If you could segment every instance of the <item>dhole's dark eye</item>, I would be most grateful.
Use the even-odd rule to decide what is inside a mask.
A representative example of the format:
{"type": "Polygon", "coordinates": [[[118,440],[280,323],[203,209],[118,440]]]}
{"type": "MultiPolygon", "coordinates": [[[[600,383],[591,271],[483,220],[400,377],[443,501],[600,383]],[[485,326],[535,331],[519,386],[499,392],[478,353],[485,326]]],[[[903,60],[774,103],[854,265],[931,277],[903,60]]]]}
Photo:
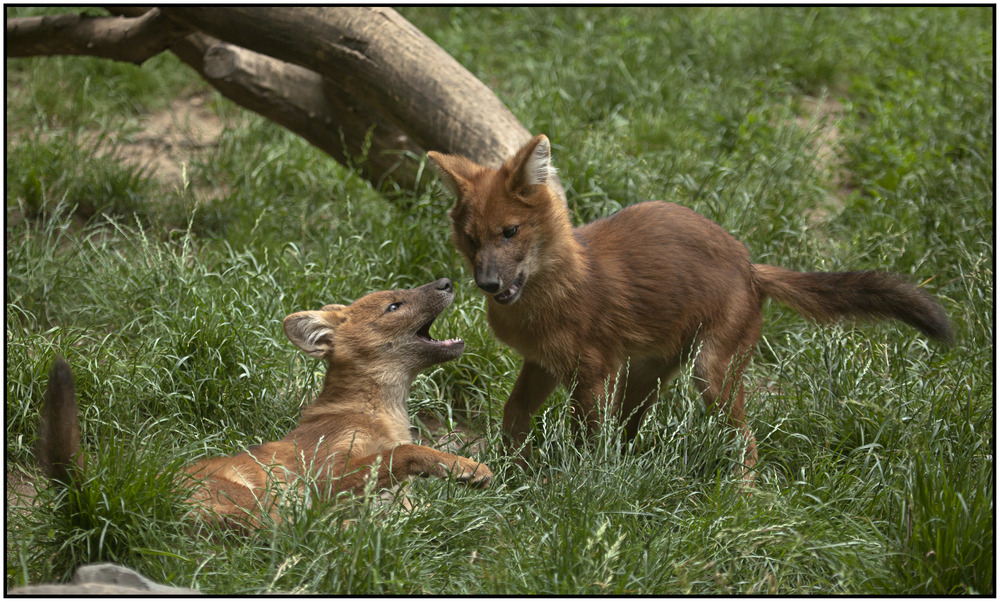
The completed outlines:
{"type": "Polygon", "coordinates": [[[385,313],[393,312],[397,310],[401,307],[403,303],[401,302],[396,302],[391,304],[386,308],[385,313]]]}
{"type": "Polygon", "coordinates": [[[518,231],[518,225],[512,225],[504,228],[502,233],[504,238],[509,239],[516,235],[518,231]]]}

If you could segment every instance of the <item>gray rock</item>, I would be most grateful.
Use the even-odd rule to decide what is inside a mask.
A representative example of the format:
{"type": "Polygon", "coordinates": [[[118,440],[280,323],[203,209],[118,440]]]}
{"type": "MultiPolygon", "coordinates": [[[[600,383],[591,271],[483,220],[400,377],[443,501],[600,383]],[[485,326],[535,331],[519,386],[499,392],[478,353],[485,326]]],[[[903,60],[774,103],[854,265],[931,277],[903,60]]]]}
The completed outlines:
{"type": "Polygon", "coordinates": [[[40,584],[11,589],[7,591],[8,595],[173,595],[202,595],[199,591],[194,589],[173,587],[157,583],[129,568],[109,563],[83,565],[78,568],[71,582],[67,584],[40,584]]]}

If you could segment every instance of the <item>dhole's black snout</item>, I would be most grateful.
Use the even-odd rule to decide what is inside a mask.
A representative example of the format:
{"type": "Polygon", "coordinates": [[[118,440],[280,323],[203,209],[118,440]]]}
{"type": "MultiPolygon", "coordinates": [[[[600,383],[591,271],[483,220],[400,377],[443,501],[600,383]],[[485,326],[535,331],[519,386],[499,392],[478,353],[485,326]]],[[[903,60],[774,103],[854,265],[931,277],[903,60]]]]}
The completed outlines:
{"type": "Polygon", "coordinates": [[[416,291],[418,290],[422,292],[439,292],[447,294],[454,294],[454,288],[452,282],[449,278],[442,278],[437,280],[420,286],[412,290],[416,291]]]}
{"type": "Polygon", "coordinates": [[[476,282],[478,287],[485,292],[491,294],[497,293],[500,289],[500,284],[498,280],[493,280],[485,281],[477,280],[476,282]]]}
{"type": "Polygon", "coordinates": [[[500,291],[501,283],[499,275],[494,267],[489,267],[484,265],[475,270],[475,282],[480,289],[489,294],[494,294],[500,291]]]}

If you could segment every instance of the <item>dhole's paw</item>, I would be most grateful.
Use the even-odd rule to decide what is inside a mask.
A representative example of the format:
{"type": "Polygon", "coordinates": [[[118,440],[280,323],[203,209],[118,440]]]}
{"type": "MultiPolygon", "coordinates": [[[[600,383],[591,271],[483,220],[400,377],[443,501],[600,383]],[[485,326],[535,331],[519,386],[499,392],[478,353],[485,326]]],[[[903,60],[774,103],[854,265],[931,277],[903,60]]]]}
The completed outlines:
{"type": "Polygon", "coordinates": [[[484,464],[471,459],[461,458],[452,468],[450,472],[450,476],[468,485],[479,488],[484,488],[488,487],[493,477],[493,472],[484,464]]]}
{"type": "Polygon", "coordinates": [[[481,488],[485,488],[489,486],[493,477],[493,473],[485,464],[474,462],[474,468],[471,473],[466,473],[459,477],[460,480],[474,487],[481,488]]]}

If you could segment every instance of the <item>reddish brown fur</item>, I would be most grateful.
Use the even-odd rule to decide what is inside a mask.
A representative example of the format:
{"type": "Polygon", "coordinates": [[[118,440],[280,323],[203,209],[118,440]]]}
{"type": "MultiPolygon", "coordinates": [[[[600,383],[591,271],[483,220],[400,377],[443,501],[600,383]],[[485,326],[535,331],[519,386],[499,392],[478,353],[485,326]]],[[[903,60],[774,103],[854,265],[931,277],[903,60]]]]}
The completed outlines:
{"type": "MultiPolygon", "coordinates": [[[[453,359],[462,353],[465,344],[459,340],[435,341],[429,338],[429,324],[453,299],[452,283],[445,279],[411,290],[383,291],[367,295],[349,306],[329,305],[319,311],[299,312],[286,317],[283,324],[289,339],[312,357],[326,359],[327,369],[323,388],[316,400],[303,410],[299,425],[280,440],[259,445],[234,456],[204,459],[184,469],[195,490],[189,502],[196,505],[204,518],[217,519],[233,526],[259,526],[262,512],[276,516],[275,493],[290,486],[304,492],[306,482],[316,483],[318,494],[328,498],[341,491],[359,491],[368,479],[371,467],[378,462],[377,489],[398,485],[412,476],[452,477],[479,487],[488,486],[493,473],[482,463],[412,443],[407,406],[408,390],[418,372],[434,364],[453,359]]],[[[48,474],[65,481],[66,466],[75,465],[79,446],[75,400],[69,368],[61,360],[54,365],[41,427],[45,465],[58,467],[48,474]]]]}
{"type": "Polygon", "coordinates": [[[803,274],[752,262],[745,247],[721,227],[688,208],[657,201],[633,205],[608,218],[573,229],[566,206],[549,186],[549,142],[538,135],[498,169],[482,167],[464,158],[432,152],[428,154],[458,199],[451,211],[452,240],[471,266],[477,283],[487,294],[487,318],[496,336],[523,355],[524,364],[504,409],[503,426],[514,449],[523,446],[532,416],[558,384],[577,384],[572,394],[573,409],[586,418],[592,432],[607,410],[626,418],[626,435],[634,436],[659,384],[673,377],[681,364],[693,359],[694,374],[708,406],[727,411],[730,424],[741,430],[747,441],[744,465],[751,468],[757,461],[756,443],[746,424],[742,376],[760,334],[763,299],[770,295],[819,320],[846,316],[902,319],[938,339],[949,340],[951,331],[946,316],[931,296],[891,274],[871,272],[803,274]],[[616,391],[608,408],[603,407],[611,390],[616,391]]]}

